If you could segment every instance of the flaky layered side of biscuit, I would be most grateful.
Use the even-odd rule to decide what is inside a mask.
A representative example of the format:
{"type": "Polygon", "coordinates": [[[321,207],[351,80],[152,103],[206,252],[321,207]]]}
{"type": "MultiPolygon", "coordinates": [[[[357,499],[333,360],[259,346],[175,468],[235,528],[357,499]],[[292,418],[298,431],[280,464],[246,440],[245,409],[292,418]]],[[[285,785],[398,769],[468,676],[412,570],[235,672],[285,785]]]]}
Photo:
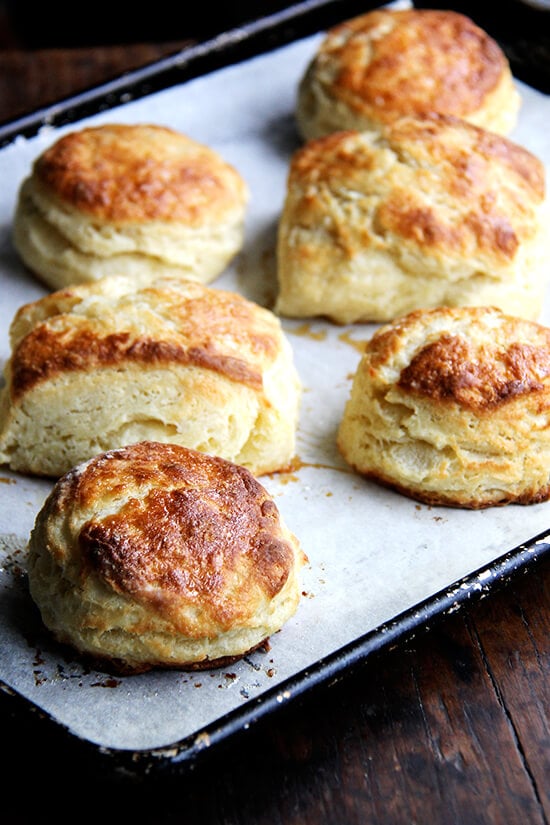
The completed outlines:
{"type": "Polygon", "coordinates": [[[449,10],[412,9],[408,10],[378,9],[341,23],[328,31],[300,81],[296,109],[296,117],[299,130],[305,139],[312,139],[340,130],[375,130],[400,115],[418,116],[433,112],[453,115],[500,134],[509,134],[516,125],[521,99],[513,79],[508,60],[497,42],[465,15],[449,10]]]}
{"type": "Polygon", "coordinates": [[[99,452],[145,439],[181,444],[243,464],[257,475],[287,468],[293,459],[301,389],[291,347],[276,316],[270,311],[234,293],[179,279],[165,279],[152,286],[137,287],[131,278],[111,276],[99,282],[60,290],[18,310],[11,326],[12,353],[5,370],[6,381],[0,397],[0,461],[21,472],[56,477],[99,452]]]}
{"type": "Polygon", "coordinates": [[[300,597],[300,573],[306,559],[297,539],[286,527],[270,494],[244,467],[172,444],[144,442],[97,456],[59,479],[35,520],[28,547],[28,575],[30,591],[44,622],[59,642],[66,643],[108,669],[130,674],[157,668],[195,669],[222,666],[261,645],[297,611],[300,597]]]}
{"type": "Polygon", "coordinates": [[[415,309],[447,305],[495,305],[508,312],[531,319],[539,317],[548,280],[548,234],[545,229],[548,214],[543,163],[519,144],[451,116],[436,115],[424,118],[400,118],[377,135],[364,132],[340,132],[306,143],[291,159],[284,205],[279,223],[277,247],[278,294],[275,309],[280,314],[293,317],[325,316],[338,323],[387,321],[415,309]]]}
{"type": "Polygon", "coordinates": [[[37,158],[29,176],[22,182],[14,215],[13,236],[16,248],[25,264],[52,289],[59,289],[72,284],[94,281],[113,274],[127,274],[139,279],[153,281],[159,277],[180,275],[207,284],[218,276],[241,249],[244,237],[244,224],[249,195],[248,187],[241,175],[214,150],[176,131],[159,125],[139,124],[108,124],[72,132],[60,138],[37,158]]]}
{"type": "Polygon", "coordinates": [[[493,307],[421,309],[382,327],[372,336],[358,365],[336,439],[343,457],[356,471],[417,500],[431,504],[476,509],[513,503],[532,504],[550,498],[550,328],[505,314],[493,307]]]}

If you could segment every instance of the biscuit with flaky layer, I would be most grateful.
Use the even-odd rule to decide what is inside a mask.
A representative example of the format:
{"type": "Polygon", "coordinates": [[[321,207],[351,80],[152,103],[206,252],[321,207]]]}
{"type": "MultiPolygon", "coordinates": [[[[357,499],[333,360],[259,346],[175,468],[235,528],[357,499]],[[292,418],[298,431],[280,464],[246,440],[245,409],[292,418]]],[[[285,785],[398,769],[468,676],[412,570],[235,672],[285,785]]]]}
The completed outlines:
{"type": "Polygon", "coordinates": [[[516,503],[525,505],[545,501],[550,497],[550,329],[538,323],[503,314],[496,307],[442,308],[419,310],[382,327],[370,338],[354,375],[352,387],[339,428],[337,442],[344,459],[358,472],[423,503],[474,509],[516,503]]]}
{"type": "Polygon", "coordinates": [[[404,117],[383,128],[380,133],[340,132],[306,143],[291,158],[284,204],[279,223],[277,247],[278,291],[275,308],[279,314],[294,317],[325,316],[338,323],[384,322],[418,308],[491,304],[518,316],[535,319],[539,316],[548,281],[549,236],[546,230],[548,216],[544,165],[536,156],[508,139],[451,116],[437,115],[423,118],[404,117]]]}
{"type": "Polygon", "coordinates": [[[207,284],[219,275],[242,248],[249,190],[239,172],[212,149],[170,128],[147,124],[107,124],[74,131],[60,138],[37,158],[29,175],[21,184],[14,218],[13,235],[16,248],[25,264],[51,288],[58,289],[73,284],[94,281],[112,274],[128,274],[137,279],[152,281],[163,276],[183,276],[207,284]]]}
{"type": "Polygon", "coordinates": [[[265,643],[297,610],[300,597],[300,573],[306,559],[297,539],[286,527],[271,496],[246,468],[173,444],[144,442],[98,455],[59,478],[36,519],[28,547],[28,577],[31,596],[39,608],[44,622],[58,641],[69,645],[105,669],[130,674],[157,668],[205,669],[225,665],[265,643]]]}
{"type": "Polygon", "coordinates": [[[298,127],[304,139],[313,139],[340,130],[373,130],[399,115],[422,115],[433,112],[453,115],[500,134],[509,134],[516,124],[522,100],[512,76],[508,60],[497,42],[465,15],[449,10],[412,9],[404,10],[378,9],[344,22],[329,30],[309,64],[299,84],[296,113],[298,127]]]}
{"type": "Polygon", "coordinates": [[[79,285],[50,294],[19,309],[11,323],[11,354],[5,369],[6,382],[0,397],[0,461],[21,472],[56,477],[97,453],[142,440],[170,442],[217,455],[243,465],[257,475],[288,468],[293,459],[301,386],[290,345],[275,314],[235,293],[180,279],[159,279],[155,285],[137,287],[132,278],[111,276],[95,283],[79,285]]]}

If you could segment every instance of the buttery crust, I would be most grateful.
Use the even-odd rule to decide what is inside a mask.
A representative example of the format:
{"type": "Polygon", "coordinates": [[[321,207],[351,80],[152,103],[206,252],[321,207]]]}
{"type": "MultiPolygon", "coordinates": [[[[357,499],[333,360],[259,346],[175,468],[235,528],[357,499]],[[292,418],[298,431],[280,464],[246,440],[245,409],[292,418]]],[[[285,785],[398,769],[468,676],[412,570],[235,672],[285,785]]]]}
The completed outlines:
{"type": "Polygon", "coordinates": [[[14,242],[24,262],[49,286],[56,289],[75,283],[85,283],[112,274],[131,273],[134,277],[152,280],[163,275],[181,275],[206,283],[216,278],[242,247],[245,215],[249,194],[247,185],[236,169],[212,149],[170,128],[152,124],[108,124],[71,132],[60,138],[36,159],[30,174],[21,184],[14,220],[14,242]]]}
{"type": "Polygon", "coordinates": [[[257,475],[284,469],[293,461],[301,388],[291,348],[276,315],[237,294],[178,279],[161,279],[154,285],[137,287],[131,278],[113,276],[97,282],[54,292],[19,309],[10,325],[11,355],[5,369],[5,384],[0,394],[0,460],[19,472],[56,477],[99,452],[144,439],[177,443],[241,463],[257,475]]]}
{"type": "Polygon", "coordinates": [[[521,99],[513,80],[508,61],[499,44],[465,15],[448,10],[413,9],[409,10],[378,9],[346,21],[329,30],[306,70],[299,86],[296,114],[299,130],[305,139],[316,138],[334,131],[351,129],[362,130],[376,129],[399,114],[416,116],[434,112],[450,114],[501,134],[509,134],[517,122],[521,99]]]}
{"type": "Polygon", "coordinates": [[[286,527],[271,496],[246,469],[216,457],[171,444],[144,442],[99,455],[60,478],[37,516],[28,546],[28,577],[31,596],[39,608],[44,622],[59,642],[66,643],[108,669],[129,674],[159,668],[199,669],[223,666],[262,644],[296,612],[300,597],[300,572],[306,558],[296,537],[286,527]]]}
{"type": "Polygon", "coordinates": [[[403,117],[382,128],[380,133],[338,132],[306,143],[291,158],[284,206],[279,222],[277,256],[279,290],[275,308],[279,314],[296,317],[325,316],[338,323],[390,320],[415,309],[446,305],[492,304],[519,316],[536,319],[540,313],[548,279],[546,262],[548,247],[544,166],[537,157],[508,139],[451,116],[433,115],[422,118],[403,117]]]}
{"type": "Polygon", "coordinates": [[[337,436],[338,447],[346,461],[359,473],[424,503],[475,509],[515,503],[528,505],[550,498],[550,328],[506,314],[494,307],[442,308],[430,310],[418,310],[378,329],[367,343],[355,374],[337,436]]]}

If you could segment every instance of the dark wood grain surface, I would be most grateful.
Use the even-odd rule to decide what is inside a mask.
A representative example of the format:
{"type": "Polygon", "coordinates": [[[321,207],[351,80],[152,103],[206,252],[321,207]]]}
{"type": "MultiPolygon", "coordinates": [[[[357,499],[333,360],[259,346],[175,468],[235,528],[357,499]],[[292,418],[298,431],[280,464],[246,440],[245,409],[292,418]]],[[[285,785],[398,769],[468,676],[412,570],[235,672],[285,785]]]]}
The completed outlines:
{"type": "MultiPolygon", "coordinates": [[[[421,634],[377,655],[348,677],[302,698],[204,757],[179,776],[135,781],[116,774],[95,773],[95,767],[33,714],[21,716],[11,697],[0,696],[3,765],[0,820],[7,823],[96,822],[206,823],[213,825],[366,825],[377,822],[383,825],[462,825],[546,823],[550,822],[550,561],[541,563],[483,599],[441,619],[421,634]]],[[[175,51],[187,38],[135,44],[30,49],[5,26],[0,41],[0,121],[15,117],[175,51]]],[[[525,509],[525,533],[529,535],[529,510],[525,509]]]]}

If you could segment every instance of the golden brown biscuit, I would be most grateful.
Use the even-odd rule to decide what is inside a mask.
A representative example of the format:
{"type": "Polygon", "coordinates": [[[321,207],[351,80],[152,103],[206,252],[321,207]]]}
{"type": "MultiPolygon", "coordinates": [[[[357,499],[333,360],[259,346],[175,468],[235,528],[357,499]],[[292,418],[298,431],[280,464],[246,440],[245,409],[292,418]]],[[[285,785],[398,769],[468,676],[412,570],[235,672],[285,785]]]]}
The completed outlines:
{"type": "Polygon", "coordinates": [[[371,130],[391,121],[397,115],[422,115],[433,112],[451,114],[498,133],[507,134],[515,127],[521,102],[506,56],[496,41],[464,15],[448,10],[411,9],[407,10],[378,9],[351,19],[329,30],[305,72],[299,86],[296,114],[298,127],[304,139],[316,138],[340,130],[371,130]]]}
{"type": "Polygon", "coordinates": [[[6,381],[0,397],[0,461],[21,472],[56,477],[99,452],[143,440],[177,443],[237,462],[258,475],[284,469],[293,461],[301,387],[291,348],[276,315],[239,295],[181,279],[161,279],[154,285],[137,287],[131,278],[113,276],[97,282],[57,291],[19,309],[10,328],[12,352],[5,370],[6,381]]]}
{"type": "Polygon", "coordinates": [[[261,645],[296,612],[300,597],[299,573],[306,559],[295,536],[286,527],[271,496],[246,469],[216,457],[165,443],[144,442],[99,455],[75,468],[58,480],[38,515],[29,540],[28,571],[30,591],[46,625],[56,638],[111,669],[130,674],[158,668],[200,669],[222,666],[261,645]]]}
{"type": "Polygon", "coordinates": [[[352,389],[339,428],[337,444],[345,460],[358,472],[419,501],[430,504],[476,509],[511,503],[530,504],[547,500],[550,496],[550,328],[504,314],[494,307],[442,308],[419,310],[380,328],[368,342],[353,379],[352,389]]]}
{"type": "Polygon", "coordinates": [[[383,128],[379,135],[363,132],[339,132],[307,143],[292,156],[284,205],[279,224],[277,259],[279,290],[275,308],[279,314],[295,317],[325,316],[338,323],[390,320],[417,308],[447,305],[491,304],[518,316],[535,319],[539,316],[548,280],[548,242],[544,166],[537,157],[507,139],[450,116],[434,115],[424,118],[402,118],[383,128]]]}
{"type": "Polygon", "coordinates": [[[108,124],[71,132],[60,138],[37,158],[30,174],[21,186],[14,218],[14,243],[24,263],[51,288],[58,289],[72,284],[89,282],[114,274],[128,274],[137,279],[152,281],[159,277],[181,275],[207,284],[217,277],[242,247],[245,213],[250,191],[240,174],[215,151],[168,127],[145,124],[108,124]]]}

